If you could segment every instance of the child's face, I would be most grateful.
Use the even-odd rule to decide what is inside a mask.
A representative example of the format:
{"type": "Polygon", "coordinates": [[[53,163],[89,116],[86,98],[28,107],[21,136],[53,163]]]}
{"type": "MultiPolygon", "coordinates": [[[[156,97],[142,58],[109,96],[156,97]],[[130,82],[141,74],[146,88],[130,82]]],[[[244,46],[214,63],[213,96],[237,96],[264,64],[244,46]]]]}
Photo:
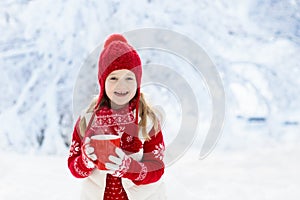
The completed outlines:
{"type": "Polygon", "coordinates": [[[121,69],[123,70],[116,70],[110,73],[106,79],[105,82],[105,90],[106,94],[108,97],[112,102],[112,104],[117,104],[115,105],[121,106],[125,105],[135,96],[137,88],[137,84],[135,74],[129,70],[125,69],[121,69]]]}

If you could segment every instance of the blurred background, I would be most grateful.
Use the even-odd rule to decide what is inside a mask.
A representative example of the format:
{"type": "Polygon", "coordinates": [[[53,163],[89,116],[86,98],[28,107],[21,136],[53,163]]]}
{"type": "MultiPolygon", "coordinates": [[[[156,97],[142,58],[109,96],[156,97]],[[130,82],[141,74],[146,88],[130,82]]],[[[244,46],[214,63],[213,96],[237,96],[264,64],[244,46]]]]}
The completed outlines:
{"type": "MultiPolygon", "coordinates": [[[[53,169],[66,160],[75,118],[73,111],[73,90],[80,68],[87,57],[110,34],[114,32],[121,33],[140,28],[153,27],[173,30],[186,36],[193,40],[203,48],[217,67],[224,85],[226,96],[226,117],[222,135],[213,152],[206,160],[198,161],[198,156],[206,129],[200,131],[188,155],[170,168],[170,172],[175,172],[190,163],[197,162],[197,168],[191,168],[199,178],[199,182],[192,181],[191,187],[183,189],[182,195],[191,195],[190,199],[197,199],[201,196],[205,199],[232,199],[233,196],[245,199],[271,199],[287,197],[291,200],[300,196],[296,189],[300,184],[300,176],[296,168],[300,167],[299,155],[300,97],[300,0],[242,0],[215,1],[203,0],[179,1],[137,0],[130,1],[78,0],[5,0],[0,2],[0,138],[0,169],[4,171],[12,170],[10,174],[23,174],[23,171],[13,171],[12,157],[26,161],[30,160],[34,163],[49,162],[49,158],[54,159],[53,169]],[[252,174],[260,174],[261,179],[253,179],[252,174]],[[224,171],[217,168],[221,166],[224,171]],[[225,187],[221,189],[218,184],[225,187]]],[[[200,88],[198,97],[205,106],[211,104],[204,84],[198,84],[204,80],[193,80],[190,85],[200,88]]],[[[200,108],[200,122],[208,127],[212,110],[200,108]]],[[[148,56],[141,52],[143,64],[165,60],[165,55],[148,56]]],[[[171,189],[184,188],[193,175],[173,179],[181,186],[172,185],[171,189]]],[[[10,180],[14,175],[3,177],[0,187],[9,185],[18,189],[10,180]]],[[[0,197],[12,197],[7,199],[18,199],[11,196],[13,190],[0,190],[0,197]]],[[[177,136],[170,132],[166,126],[166,142],[177,136]]],[[[55,197],[43,193],[47,199],[61,199],[57,193],[55,197]]],[[[172,106],[167,105],[165,111],[172,113],[172,106]]],[[[26,194],[30,191],[27,187],[22,194],[26,194]]],[[[96,86],[91,88],[97,94],[96,86]]],[[[67,196],[72,192],[61,193],[67,196]]],[[[168,192],[171,197],[175,192],[168,192]]],[[[176,101],[172,100],[176,109],[176,101]]],[[[178,116],[170,116],[172,120],[178,116]]],[[[165,102],[170,102],[166,96],[165,102]]],[[[74,179],[68,179],[71,184],[74,179]]]]}

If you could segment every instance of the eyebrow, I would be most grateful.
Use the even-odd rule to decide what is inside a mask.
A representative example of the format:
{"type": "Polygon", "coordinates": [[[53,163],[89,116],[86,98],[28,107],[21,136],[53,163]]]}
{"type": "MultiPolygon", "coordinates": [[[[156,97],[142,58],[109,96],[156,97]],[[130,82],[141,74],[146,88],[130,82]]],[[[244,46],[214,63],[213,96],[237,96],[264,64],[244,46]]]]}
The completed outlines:
{"type": "Polygon", "coordinates": [[[113,73],[109,74],[109,76],[111,76],[115,75],[114,71],[113,73]]]}
{"type": "MultiPolygon", "coordinates": [[[[127,73],[121,76],[130,76],[134,77],[136,75],[129,73],[127,73]]],[[[116,75],[120,76],[120,75],[114,72],[113,72],[108,76],[116,76],[116,75]]]]}

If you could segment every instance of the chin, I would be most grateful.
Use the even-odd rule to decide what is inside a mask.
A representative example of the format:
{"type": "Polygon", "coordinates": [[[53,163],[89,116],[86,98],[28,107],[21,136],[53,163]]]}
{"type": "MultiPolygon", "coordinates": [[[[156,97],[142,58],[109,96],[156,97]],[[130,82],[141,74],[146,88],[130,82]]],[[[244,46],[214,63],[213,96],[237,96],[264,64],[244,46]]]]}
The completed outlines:
{"type": "Polygon", "coordinates": [[[114,101],[114,105],[115,104],[119,106],[124,106],[130,102],[128,101],[114,101]]]}

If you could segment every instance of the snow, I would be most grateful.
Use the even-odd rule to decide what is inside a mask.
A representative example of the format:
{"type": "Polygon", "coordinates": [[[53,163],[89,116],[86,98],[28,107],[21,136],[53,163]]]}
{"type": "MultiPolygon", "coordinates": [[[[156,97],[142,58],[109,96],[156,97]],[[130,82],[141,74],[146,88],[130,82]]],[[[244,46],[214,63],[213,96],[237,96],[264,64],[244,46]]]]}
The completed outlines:
{"type": "MultiPolygon", "coordinates": [[[[288,119],[289,123],[299,124],[300,79],[299,62],[299,2],[294,0],[284,1],[266,1],[256,0],[213,2],[207,0],[186,2],[178,1],[134,0],[131,4],[115,1],[108,2],[103,0],[88,2],[82,0],[28,1],[11,0],[0,2],[0,24],[1,28],[0,49],[0,86],[0,121],[7,126],[0,127],[0,132],[5,138],[0,144],[1,149],[20,152],[42,152],[46,154],[65,154],[69,142],[73,124],[81,110],[93,95],[97,95],[98,87],[96,78],[96,67],[92,64],[89,69],[81,69],[82,65],[93,52],[97,58],[100,49],[96,49],[111,32],[125,32],[146,27],[156,27],[173,30],[190,38],[203,47],[216,65],[224,84],[227,100],[227,109],[236,114],[229,117],[229,121],[240,115],[246,120],[251,117],[265,117],[273,124],[284,123],[288,119]],[[86,85],[76,94],[74,89],[80,78],[84,78],[80,84],[86,85]],[[82,70],[95,75],[82,77],[82,70]],[[16,127],[13,131],[9,127],[16,127]]],[[[181,75],[188,81],[198,98],[199,118],[201,125],[209,122],[212,110],[208,93],[202,78],[191,71],[186,74],[189,65],[167,51],[140,51],[143,63],[158,64],[176,67],[181,75]]],[[[166,106],[161,103],[157,105],[162,107],[165,113],[171,113],[175,117],[170,117],[166,122],[168,132],[177,132],[170,122],[180,122],[181,118],[174,113],[171,106],[166,106]]],[[[178,103],[170,92],[155,93],[152,88],[149,96],[169,102],[178,103]]],[[[167,135],[171,142],[174,135],[167,135]]]]}
{"type": "MultiPolygon", "coordinates": [[[[167,167],[163,178],[166,185],[168,199],[193,199],[197,200],[204,199],[218,200],[233,199],[252,199],[261,200],[265,199],[280,200],[284,199],[293,200],[299,199],[300,193],[299,189],[300,183],[300,163],[299,156],[300,150],[299,146],[288,148],[279,147],[273,148],[258,148],[251,151],[246,151],[226,152],[217,150],[203,160],[198,160],[198,152],[191,150],[181,159],[171,166],[167,167]]],[[[1,173],[0,192],[0,199],[13,200],[20,199],[69,200],[74,200],[79,199],[80,191],[81,179],[74,178],[67,169],[67,158],[62,156],[22,155],[12,153],[8,154],[1,153],[0,156],[1,163],[0,168],[1,173]]]]}
{"type": "MultiPolygon", "coordinates": [[[[0,2],[0,137],[0,193],[0,199],[78,199],[81,181],[72,177],[67,168],[66,162],[73,125],[80,112],[93,95],[97,95],[98,87],[95,60],[91,59],[98,56],[101,44],[108,34],[115,32],[123,33],[140,28],[151,27],[169,29],[189,37],[202,47],[216,65],[223,82],[226,96],[226,117],[221,137],[212,153],[202,160],[198,159],[209,127],[212,114],[211,100],[203,79],[194,72],[187,63],[178,56],[168,52],[159,50],[139,50],[143,64],[157,64],[174,67],[190,86],[197,97],[199,116],[190,115],[188,119],[199,120],[192,147],[166,169],[165,180],[168,184],[168,199],[299,199],[300,176],[297,170],[300,166],[299,132],[300,118],[300,68],[299,64],[300,46],[300,4],[298,0],[277,1],[273,0],[183,1],[134,0],[130,3],[116,0],[112,1],[58,0],[6,0],[0,2]],[[87,62],[89,67],[83,67],[87,62]],[[82,86],[78,91],[78,85],[82,86]]],[[[167,147],[177,140],[182,118],[182,106],[177,91],[185,89],[171,76],[164,76],[164,80],[171,82],[178,90],[148,84],[141,88],[154,106],[160,110],[166,118],[163,124],[163,129],[167,147]]]]}
{"type": "Polygon", "coordinates": [[[251,152],[242,152],[228,153],[220,152],[214,153],[205,159],[200,161],[195,161],[191,155],[189,159],[177,163],[169,169],[169,176],[167,176],[167,183],[170,187],[169,195],[170,199],[217,199],[221,200],[226,199],[289,199],[298,199],[300,194],[298,189],[300,182],[299,163],[298,159],[299,152],[299,148],[285,151],[282,149],[258,149],[251,152]],[[177,174],[172,177],[171,174],[177,174]],[[172,193],[171,191],[179,191],[172,193]]]}
{"type": "Polygon", "coordinates": [[[0,154],[1,162],[0,169],[3,173],[1,174],[0,191],[0,198],[9,200],[22,199],[63,199],[79,199],[78,195],[80,191],[80,180],[73,178],[68,171],[67,166],[66,158],[55,156],[37,156],[29,155],[25,156],[18,154],[0,154]]]}

